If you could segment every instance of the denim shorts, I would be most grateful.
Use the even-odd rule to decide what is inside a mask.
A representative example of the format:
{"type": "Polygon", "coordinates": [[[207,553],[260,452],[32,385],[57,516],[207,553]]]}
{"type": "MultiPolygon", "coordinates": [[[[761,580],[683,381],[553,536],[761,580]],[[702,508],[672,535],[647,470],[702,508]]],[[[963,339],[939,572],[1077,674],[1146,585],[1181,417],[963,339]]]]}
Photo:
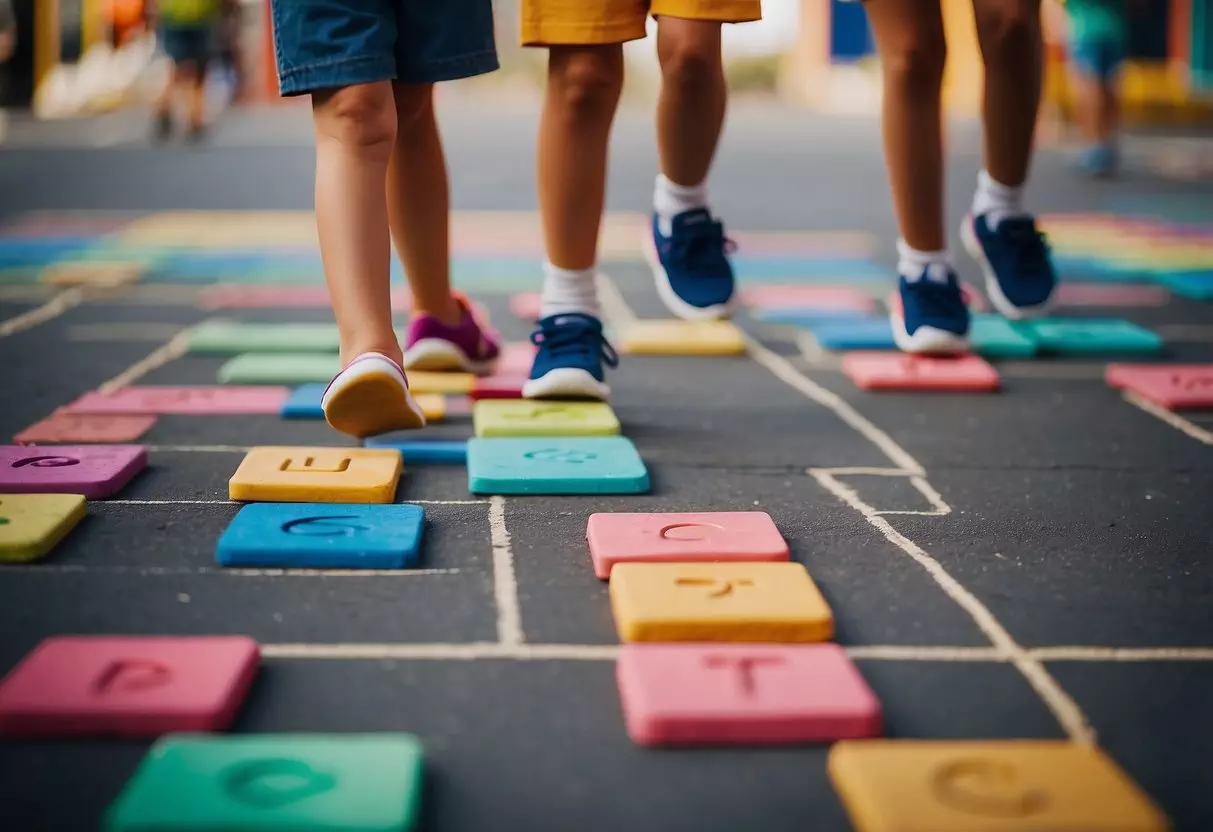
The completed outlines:
{"type": "Polygon", "coordinates": [[[185,26],[163,25],[158,33],[164,51],[175,64],[179,64],[193,62],[203,69],[211,56],[213,44],[211,25],[191,25],[185,26]]]}
{"type": "Polygon", "coordinates": [[[1118,72],[1125,58],[1125,46],[1120,41],[1111,39],[1087,39],[1071,42],[1069,50],[1069,61],[1080,73],[1101,81],[1108,81],[1118,72]]]}
{"type": "Polygon", "coordinates": [[[412,83],[429,83],[459,79],[491,72],[499,67],[495,45],[492,0],[271,0],[276,60],[281,93],[289,97],[319,90],[390,80],[412,83]]]}

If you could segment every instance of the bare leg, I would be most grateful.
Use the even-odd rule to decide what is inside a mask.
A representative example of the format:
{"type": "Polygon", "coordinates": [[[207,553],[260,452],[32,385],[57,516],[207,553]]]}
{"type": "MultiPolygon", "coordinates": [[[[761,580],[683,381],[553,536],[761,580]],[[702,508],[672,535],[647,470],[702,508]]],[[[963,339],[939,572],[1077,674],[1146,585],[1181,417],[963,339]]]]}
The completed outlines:
{"type": "Polygon", "coordinates": [[[985,65],[985,81],[983,113],[985,167],[993,179],[1004,186],[1019,187],[1026,181],[1033,151],[1033,142],[1042,89],[1044,51],[1040,21],[1040,0],[973,0],[978,37],[985,65]]]}
{"type": "Polygon", "coordinates": [[[722,131],[727,101],[727,93],[721,55],[721,26],[719,22],[662,16],[658,25],[657,47],[663,78],[657,113],[657,130],[661,171],[670,181],[683,186],[697,186],[706,179],[722,131]]]}

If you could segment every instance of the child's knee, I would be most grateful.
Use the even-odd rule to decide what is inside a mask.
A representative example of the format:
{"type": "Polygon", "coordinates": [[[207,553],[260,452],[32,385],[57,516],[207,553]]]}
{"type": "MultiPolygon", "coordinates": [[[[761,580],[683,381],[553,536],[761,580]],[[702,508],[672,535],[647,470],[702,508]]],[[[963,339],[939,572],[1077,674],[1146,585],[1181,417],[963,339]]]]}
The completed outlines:
{"type": "Polygon", "coordinates": [[[996,54],[1023,53],[1035,49],[1041,37],[1039,0],[998,0],[974,5],[976,21],[985,50],[993,50],[996,54]]]}
{"type": "Polygon", "coordinates": [[[365,150],[380,150],[389,153],[396,136],[397,123],[391,83],[383,82],[345,87],[314,96],[314,113],[318,132],[345,145],[365,150]]]}
{"type": "Polygon", "coordinates": [[[711,21],[663,19],[659,24],[659,54],[664,82],[680,86],[701,86],[719,80],[723,73],[721,50],[720,24],[711,21]]]}
{"type": "Polygon", "coordinates": [[[623,77],[623,60],[620,48],[594,48],[553,50],[550,61],[548,82],[550,89],[558,95],[563,111],[570,117],[577,120],[604,118],[608,120],[612,117],[622,89],[623,77]]]}
{"type": "Polygon", "coordinates": [[[433,121],[433,84],[395,84],[394,90],[397,128],[399,133],[404,134],[420,129],[426,129],[433,121]]]}
{"type": "Polygon", "coordinates": [[[937,34],[922,32],[902,39],[895,45],[882,51],[880,58],[885,75],[890,83],[905,90],[931,92],[938,92],[941,87],[947,58],[946,40],[941,32],[937,34]]]}

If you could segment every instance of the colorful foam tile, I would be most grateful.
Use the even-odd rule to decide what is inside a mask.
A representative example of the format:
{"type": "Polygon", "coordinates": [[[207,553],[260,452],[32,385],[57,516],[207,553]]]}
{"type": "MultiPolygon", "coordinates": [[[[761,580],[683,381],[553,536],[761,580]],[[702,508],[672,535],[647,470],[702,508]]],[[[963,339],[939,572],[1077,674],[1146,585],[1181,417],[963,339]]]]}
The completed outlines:
{"type": "Polygon", "coordinates": [[[986,358],[1027,358],[1037,354],[1037,342],[1022,330],[998,315],[988,314],[975,314],[971,316],[969,336],[973,351],[986,358]]]}
{"type": "Polygon", "coordinates": [[[0,493],[35,494],[53,493],[79,494],[91,499],[105,499],[117,493],[147,466],[147,449],[138,445],[66,445],[52,447],[0,446],[0,493]]]}
{"type": "Polygon", "coordinates": [[[229,482],[229,496],[233,501],[312,503],[389,503],[393,501],[397,485],[403,471],[401,453],[387,448],[351,448],[262,446],[250,449],[229,482]]]}
{"type": "Polygon", "coordinates": [[[477,379],[470,396],[473,400],[488,399],[520,399],[522,395],[522,388],[528,379],[526,375],[505,376],[500,374],[477,379]]]}
{"type": "Polygon", "coordinates": [[[216,731],[228,729],[257,672],[261,652],[256,642],[246,637],[156,637],[72,636],[45,639],[0,682],[0,734],[11,736],[115,735],[148,737],[176,731],[216,731]]]}
{"type": "Polygon", "coordinates": [[[852,322],[863,323],[869,321],[883,319],[877,315],[848,310],[830,309],[805,309],[787,308],[785,309],[758,309],[753,311],[753,317],[763,323],[793,326],[810,329],[822,324],[840,324],[852,322]]]}
{"type": "MultiPolygon", "coordinates": [[[[232,285],[224,284],[206,288],[200,295],[199,304],[201,308],[210,310],[229,309],[302,308],[332,308],[331,297],[326,287],[306,285],[296,286],[278,286],[232,285]]],[[[408,311],[411,307],[411,300],[408,291],[393,289],[391,295],[391,307],[393,311],[408,311]]]]}
{"type": "Polygon", "coordinates": [[[1100,749],[1092,744],[1042,740],[968,741],[850,740],[833,745],[828,755],[828,772],[857,832],[904,832],[909,829],[936,832],[971,832],[977,828],[1010,832],[1087,832],[1091,830],[1130,830],[1134,832],[1163,832],[1171,828],[1164,812],[1100,749]]]}
{"type": "Polygon", "coordinates": [[[1192,300],[1205,301],[1213,300],[1213,269],[1204,271],[1178,272],[1164,272],[1156,275],[1157,281],[1168,288],[1173,293],[1192,300]]]}
{"type": "Polygon", "coordinates": [[[288,734],[165,737],[155,743],[105,816],[104,832],[219,832],[223,830],[277,830],[295,832],[413,832],[418,821],[423,787],[423,750],[418,738],[407,734],[385,732],[372,734],[288,734]]]}
{"type": "MultiPolygon", "coordinates": [[[[283,419],[314,420],[324,420],[322,399],[328,385],[324,383],[302,385],[292,391],[282,404],[279,413],[283,419]]],[[[429,422],[441,422],[447,414],[446,400],[443,396],[436,394],[425,394],[417,393],[414,398],[429,422]]]]}
{"type": "Polygon", "coordinates": [[[597,436],[616,435],[621,432],[621,426],[611,407],[603,402],[572,402],[501,399],[477,400],[473,406],[474,433],[478,437],[518,437],[597,436]]]}
{"type": "Polygon", "coordinates": [[[268,567],[322,569],[402,569],[416,564],[419,560],[425,521],[424,510],[420,505],[406,504],[335,506],[331,504],[259,503],[243,507],[218,540],[215,559],[222,565],[232,567],[268,567]]]}
{"type": "Polygon", "coordinates": [[[587,539],[595,574],[600,579],[608,579],[613,566],[619,563],[634,562],[788,561],[790,555],[788,545],[768,513],[755,511],[730,512],[648,513],[595,513],[590,516],[587,526],[587,539]]]}
{"type": "Polygon", "coordinates": [[[471,393],[477,382],[477,377],[471,373],[411,371],[408,374],[409,387],[413,394],[434,394],[465,395],[471,393]]]}
{"type": "Polygon", "coordinates": [[[689,356],[718,356],[743,354],[746,349],[744,337],[736,325],[728,321],[691,321],[657,319],[636,321],[623,326],[618,343],[622,353],[636,355],[689,356]]]}
{"type": "Polygon", "coordinates": [[[1017,327],[1029,337],[1035,340],[1040,352],[1064,355],[1111,355],[1137,353],[1150,354],[1161,352],[1164,343],[1158,335],[1132,322],[1117,319],[1083,318],[1050,318],[1017,323],[1017,327]]]}
{"type": "Polygon", "coordinates": [[[246,353],[337,353],[340,347],[339,333],[335,323],[249,323],[232,321],[214,320],[205,322],[191,329],[188,334],[189,352],[210,355],[236,355],[246,353]]]}
{"type": "Polygon", "coordinates": [[[1144,398],[1170,410],[1213,410],[1213,364],[1132,365],[1114,364],[1107,367],[1106,376],[1107,383],[1116,388],[1128,390],[1144,398]]]}
{"type": "Polygon", "coordinates": [[[531,370],[537,350],[536,346],[529,342],[503,343],[494,371],[496,375],[513,377],[518,376],[528,376],[531,370]]]}
{"type": "Polygon", "coordinates": [[[650,486],[648,471],[633,443],[622,436],[597,437],[474,438],[468,442],[467,459],[470,492],[474,494],[520,495],[627,494],[646,493],[650,486]]]}
{"type": "Polygon", "coordinates": [[[137,262],[111,261],[98,260],[94,261],[70,261],[48,265],[40,272],[39,279],[44,283],[61,286],[117,287],[137,282],[142,276],[146,268],[145,264],[137,262]]]}
{"type": "Polygon", "coordinates": [[[1170,292],[1163,286],[1143,284],[1062,283],[1057,287],[1054,297],[1054,303],[1060,307],[1154,307],[1165,306],[1170,298],[1170,292]]]}
{"type": "Polygon", "coordinates": [[[191,387],[153,386],[136,386],[126,387],[111,393],[94,392],[88,393],[66,406],[64,410],[71,414],[122,415],[262,415],[279,413],[289,394],[288,388],[275,386],[233,387],[211,385],[191,387]]]}
{"type": "Polygon", "coordinates": [[[31,561],[45,557],[87,515],[86,497],[70,494],[13,494],[0,496],[0,562],[31,561]]]}
{"type": "Polygon", "coordinates": [[[368,438],[365,442],[366,447],[391,449],[400,452],[404,464],[449,464],[464,465],[467,461],[467,441],[461,440],[412,439],[400,438],[401,434],[397,433],[368,438]]]}
{"type": "Polygon", "coordinates": [[[157,418],[151,415],[110,415],[73,413],[63,409],[28,427],[14,437],[16,444],[32,444],[74,442],[87,443],[127,443],[136,441],[156,424],[157,418]]]}
{"type": "Polygon", "coordinates": [[[620,563],[613,567],[610,580],[610,599],[618,634],[622,642],[825,642],[833,637],[833,617],[828,605],[803,566],[798,563],[723,563],[620,563]]]}
{"type": "Polygon", "coordinates": [[[740,293],[741,303],[762,313],[777,309],[850,312],[855,313],[875,313],[879,306],[870,293],[847,286],[822,286],[756,285],[743,288],[740,293]]]}
{"type": "Polygon", "coordinates": [[[824,257],[766,257],[760,258],[737,256],[732,258],[733,270],[741,283],[757,283],[829,281],[834,282],[889,281],[891,272],[888,267],[870,260],[849,258],[824,257]]]}
{"type": "Polygon", "coordinates": [[[310,383],[327,383],[342,369],[339,355],[322,353],[306,354],[273,354],[249,353],[234,357],[222,365],[218,372],[218,380],[224,384],[257,385],[300,385],[310,383]]]}
{"type": "Polygon", "coordinates": [[[541,316],[541,305],[540,294],[536,292],[524,292],[511,295],[509,301],[509,308],[512,314],[525,322],[532,323],[538,321],[541,316]]]}
{"type": "Polygon", "coordinates": [[[853,350],[896,350],[890,322],[885,318],[874,318],[869,320],[855,320],[835,322],[824,322],[812,327],[810,331],[817,342],[823,349],[840,351],[853,350]]]}
{"type": "Polygon", "coordinates": [[[615,670],[627,732],[634,742],[644,746],[820,743],[881,736],[883,719],[880,703],[842,647],[835,644],[782,645],[764,644],[730,645],[628,644],[622,646],[615,670]]]}
{"type": "Polygon", "coordinates": [[[939,357],[888,352],[849,352],[842,359],[842,370],[863,390],[957,392],[990,392],[999,390],[1000,383],[998,371],[983,359],[975,355],[965,355],[953,357],[939,357]]]}

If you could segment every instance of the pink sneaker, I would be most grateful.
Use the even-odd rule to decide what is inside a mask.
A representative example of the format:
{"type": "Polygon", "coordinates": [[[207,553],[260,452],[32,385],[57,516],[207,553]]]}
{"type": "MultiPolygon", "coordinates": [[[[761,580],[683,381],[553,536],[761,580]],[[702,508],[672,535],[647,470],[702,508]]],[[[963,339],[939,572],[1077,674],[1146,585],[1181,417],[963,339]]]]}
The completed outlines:
{"type": "Polygon", "coordinates": [[[365,353],[358,356],[331,381],[322,398],[322,408],[327,422],[337,431],[360,438],[401,430],[425,427],[426,419],[421,408],[411,395],[405,371],[393,360],[379,353],[365,353]]]}
{"type": "Polygon", "coordinates": [[[410,322],[404,354],[404,367],[410,370],[448,372],[467,372],[485,376],[492,373],[500,352],[496,335],[478,320],[466,298],[456,292],[455,297],[463,311],[460,323],[451,327],[428,315],[418,315],[410,322]]]}

